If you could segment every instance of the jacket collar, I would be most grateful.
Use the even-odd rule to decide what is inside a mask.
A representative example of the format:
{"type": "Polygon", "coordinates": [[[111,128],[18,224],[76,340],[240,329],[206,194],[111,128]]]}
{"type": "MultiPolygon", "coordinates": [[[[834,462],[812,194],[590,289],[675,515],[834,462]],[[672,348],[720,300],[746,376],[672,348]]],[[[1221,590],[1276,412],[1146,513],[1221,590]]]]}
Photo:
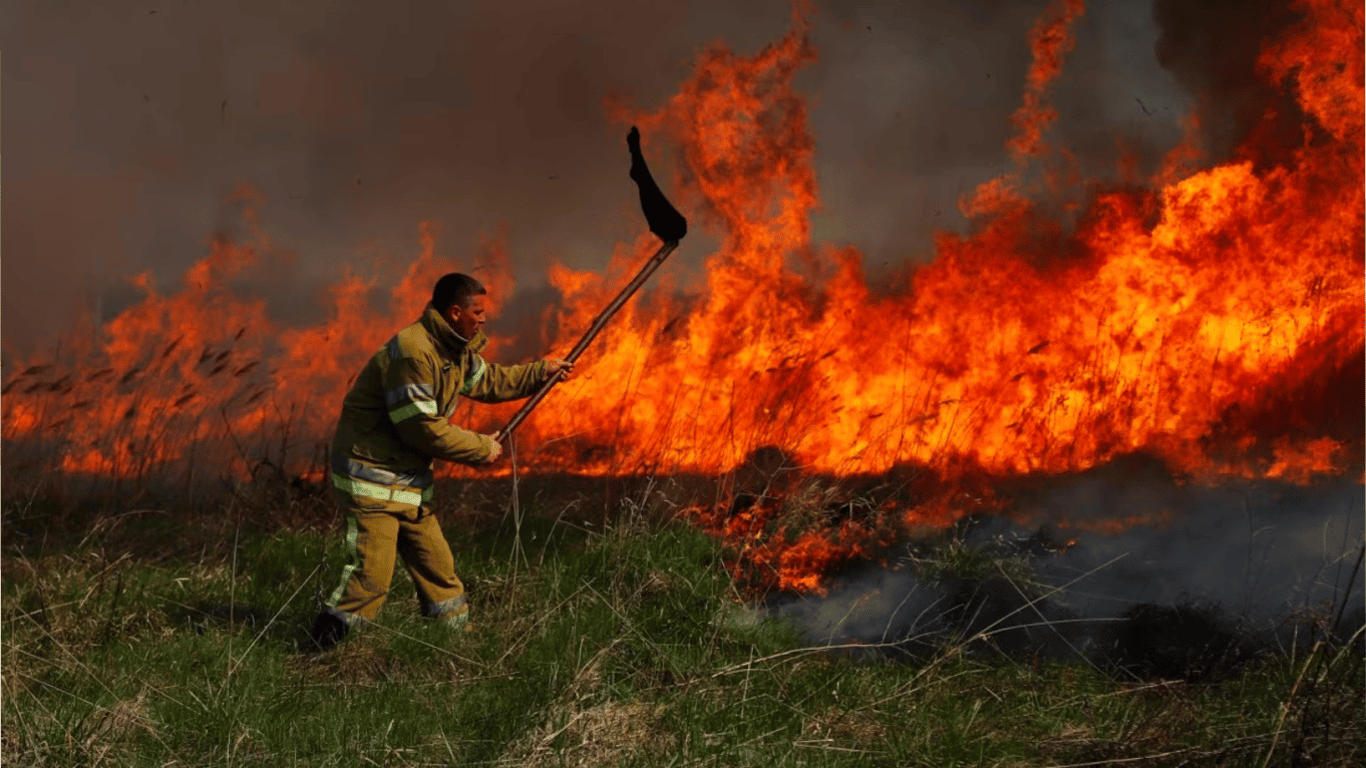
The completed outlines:
{"type": "Polygon", "coordinates": [[[481,331],[476,332],[472,339],[466,339],[455,332],[443,316],[436,310],[432,304],[428,302],[419,321],[433,341],[439,352],[451,359],[457,359],[466,349],[477,354],[489,343],[486,335],[481,331]]]}

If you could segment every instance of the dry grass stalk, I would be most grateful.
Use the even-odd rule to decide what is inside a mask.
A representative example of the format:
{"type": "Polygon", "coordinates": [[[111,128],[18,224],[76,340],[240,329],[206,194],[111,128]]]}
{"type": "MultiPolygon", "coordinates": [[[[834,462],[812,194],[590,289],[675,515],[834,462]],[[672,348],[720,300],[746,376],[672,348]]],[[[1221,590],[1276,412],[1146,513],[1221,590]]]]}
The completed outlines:
{"type": "Polygon", "coordinates": [[[567,768],[609,767],[618,765],[624,760],[641,754],[662,756],[668,753],[674,741],[671,734],[661,727],[665,707],[641,702],[617,702],[609,701],[589,708],[573,711],[563,725],[555,729],[544,726],[500,763],[535,768],[542,766],[563,766],[567,768]]]}

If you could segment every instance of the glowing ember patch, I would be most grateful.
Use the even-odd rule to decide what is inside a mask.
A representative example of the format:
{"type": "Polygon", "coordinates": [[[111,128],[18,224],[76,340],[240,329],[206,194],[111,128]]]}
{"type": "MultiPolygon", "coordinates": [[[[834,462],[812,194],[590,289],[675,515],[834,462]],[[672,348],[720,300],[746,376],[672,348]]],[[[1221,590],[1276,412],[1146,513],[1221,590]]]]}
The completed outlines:
{"type": "Polygon", "coordinates": [[[1116,536],[1136,528],[1147,528],[1161,530],[1170,527],[1175,521],[1174,515],[1169,510],[1161,510],[1156,513],[1128,515],[1099,520],[1062,520],[1055,523],[1056,527],[1063,530],[1078,530],[1110,536],[1116,536]]]}
{"type": "Polygon", "coordinates": [[[81,455],[69,454],[62,457],[61,467],[64,471],[72,473],[105,474],[115,472],[120,465],[106,457],[96,450],[92,450],[81,455]]]}
{"type": "Polygon", "coordinates": [[[6,409],[4,421],[4,432],[7,439],[14,439],[28,435],[39,425],[40,417],[39,412],[32,403],[24,403],[15,407],[6,409]]]}
{"type": "Polygon", "coordinates": [[[1266,471],[1266,478],[1282,478],[1306,484],[1317,474],[1329,474],[1339,472],[1338,465],[1333,459],[1343,448],[1338,442],[1330,438],[1320,438],[1309,442],[1301,446],[1293,446],[1287,441],[1278,442],[1274,449],[1275,461],[1266,471]]]}

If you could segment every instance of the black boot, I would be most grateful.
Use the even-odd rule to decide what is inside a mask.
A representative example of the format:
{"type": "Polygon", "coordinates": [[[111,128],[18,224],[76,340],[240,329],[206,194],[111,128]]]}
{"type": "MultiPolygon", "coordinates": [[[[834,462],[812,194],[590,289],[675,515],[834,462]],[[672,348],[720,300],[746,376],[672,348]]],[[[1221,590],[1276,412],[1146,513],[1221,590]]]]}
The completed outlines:
{"type": "Polygon", "coordinates": [[[348,625],[338,617],[329,612],[323,612],[318,615],[310,633],[311,640],[319,651],[325,651],[331,648],[344,639],[349,629],[348,625]]]}

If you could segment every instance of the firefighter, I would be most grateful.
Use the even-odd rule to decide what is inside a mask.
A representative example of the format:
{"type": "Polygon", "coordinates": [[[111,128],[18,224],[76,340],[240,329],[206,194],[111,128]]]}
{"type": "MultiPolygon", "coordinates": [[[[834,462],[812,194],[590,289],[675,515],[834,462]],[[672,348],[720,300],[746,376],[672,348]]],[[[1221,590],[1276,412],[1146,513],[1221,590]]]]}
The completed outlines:
{"type": "Polygon", "coordinates": [[[344,400],[332,447],[330,475],[345,508],[348,563],[310,634],[321,650],[337,644],[355,624],[374,619],[388,595],[396,555],[400,556],[417,590],[424,616],[451,629],[468,628],[469,612],[464,587],[455,573],[453,557],[430,506],[433,488],[432,463],[436,459],[478,466],[494,463],[502,453],[497,434],[477,434],[449,422],[461,395],[487,404],[529,397],[553,377],[568,378],[574,365],[554,358],[510,367],[488,363],[479,355],[488,340],[480,330],[485,323],[487,289],[471,276],[455,273],[441,277],[420,319],[397,333],[368,362],[344,400]]]}

